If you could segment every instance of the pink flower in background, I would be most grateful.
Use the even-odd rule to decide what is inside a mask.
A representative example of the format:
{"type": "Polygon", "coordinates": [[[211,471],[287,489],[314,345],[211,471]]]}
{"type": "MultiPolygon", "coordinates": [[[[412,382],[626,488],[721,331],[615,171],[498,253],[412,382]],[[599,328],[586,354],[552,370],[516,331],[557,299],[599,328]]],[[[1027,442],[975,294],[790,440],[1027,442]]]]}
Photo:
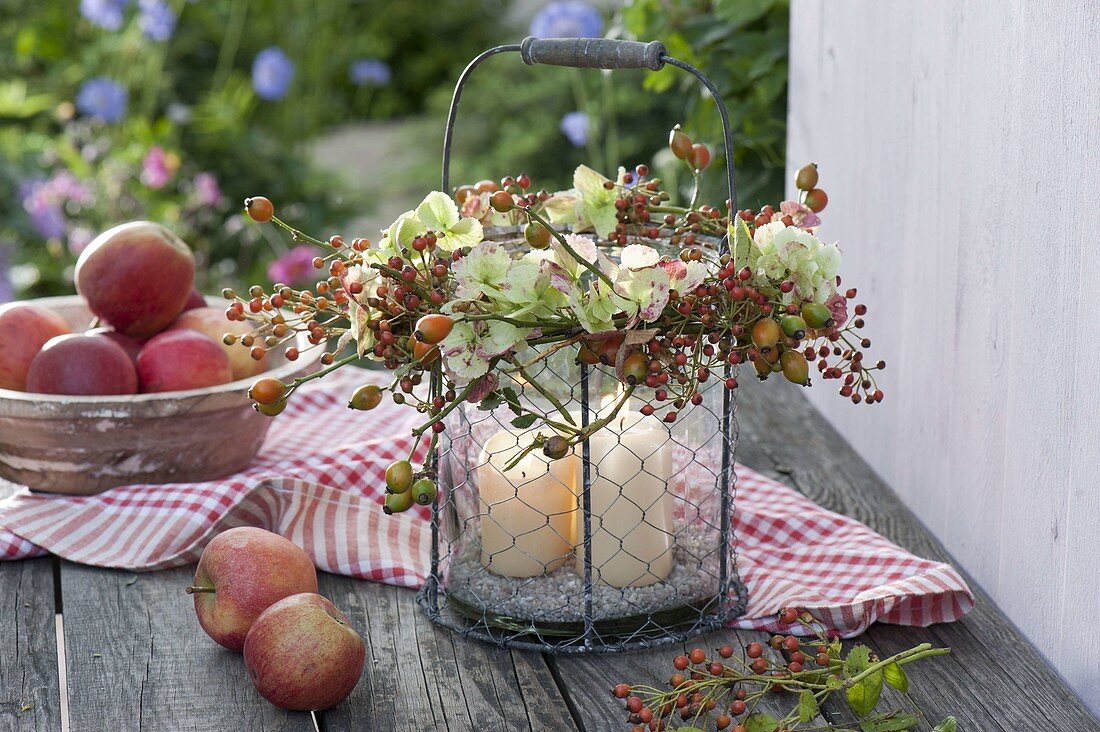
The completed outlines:
{"type": "Polygon", "coordinates": [[[166,152],[161,146],[153,146],[146,155],[142,163],[141,181],[151,189],[160,189],[169,182],[181,163],[177,155],[166,152]]]}
{"type": "Polygon", "coordinates": [[[95,232],[85,227],[76,227],[69,233],[67,242],[69,251],[73,254],[78,255],[91,243],[95,236],[95,232]]]}
{"type": "Polygon", "coordinates": [[[825,304],[830,311],[836,327],[838,328],[844,325],[848,317],[847,308],[847,299],[840,293],[834,293],[825,304]]]}
{"type": "Polygon", "coordinates": [[[269,265],[267,272],[269,281],[291,285],[307,281],[312,278],[317,270],[313,266],[312,261],[315,255],[314,249],[308,245],[300,245],[295,247],[269,265]]]}
{"type": "Polygon", "coordinates": [[[209,206],[213,207],[220,206],[223,201],[223,195],[216,177],[213,173],[206,172],[202,172],[195,175],[193,182],[194,190],[199,204],[203,206],[209,206]]]}

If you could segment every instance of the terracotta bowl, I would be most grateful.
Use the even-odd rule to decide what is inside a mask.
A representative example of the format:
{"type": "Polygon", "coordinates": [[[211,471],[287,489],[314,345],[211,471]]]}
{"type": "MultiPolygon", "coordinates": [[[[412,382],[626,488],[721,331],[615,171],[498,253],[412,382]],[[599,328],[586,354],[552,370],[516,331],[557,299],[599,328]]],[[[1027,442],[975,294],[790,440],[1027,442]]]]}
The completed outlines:
{"type": "MultiPolygon", "coordinates": [[[[76,495],[89,495],[122,485],[147,483],[192,482],[221,478],[247,467],[261,446],[272,420],[253,410],[245,393],[253,378],[204,389],[129,396],[82,397],[34,394],[0,389],[0,477],[36,490],[76,495]]],[[[31,302],[58,312],[76,330],[86,329],[92,318],[81,297],[42,298],[31,302]]],[[[287,362],[280,349],[271,353],[268,375],[285,380],[310,369],[319,350],[306,351],[306,342],[298,344],[303,356],[295,362],[287,362]]],[[[224,299],[207,298],[210,305],[224,305],[224,299]]]]}

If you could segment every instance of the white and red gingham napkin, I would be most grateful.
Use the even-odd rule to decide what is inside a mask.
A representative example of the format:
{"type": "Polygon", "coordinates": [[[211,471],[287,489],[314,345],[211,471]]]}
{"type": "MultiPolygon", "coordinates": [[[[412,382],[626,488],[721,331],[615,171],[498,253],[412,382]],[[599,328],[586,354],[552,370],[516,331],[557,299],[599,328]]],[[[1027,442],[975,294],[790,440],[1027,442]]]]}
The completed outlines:
{"type": "MultiPolygon", "coordinates": [[[[253,524],[281,533],[310,552],[320,570],[407,587],[420,586],[428,571],[430,535],[426,506],[386,517],[380,508],[386,465],[409,454],[416,411],[387,402],[367,414],[346,409],[346,397],[370,372],[348,371],[304,387],[272,426],[262,451],[250,468],[226,479],[204,483],[122,487],[91,497],[68,497],[20,491],[0,502],[0,559],[13,560],[51,553],[78,563],[134,570],[154,570],[196,562],[207,541],[225,528],[253,524]]],[[[875,621],[921,626],[958,619],[973,607],[973,595],[953,567],[912,555],[855,520],[825,510],[788,487],[737,464],[736,531],[739,573],[749,592],[748,614],[734,622],[737,627],[779,631],[775,613],[786,605],[806,608],[844,635],[859,634],[875,621]]]]}

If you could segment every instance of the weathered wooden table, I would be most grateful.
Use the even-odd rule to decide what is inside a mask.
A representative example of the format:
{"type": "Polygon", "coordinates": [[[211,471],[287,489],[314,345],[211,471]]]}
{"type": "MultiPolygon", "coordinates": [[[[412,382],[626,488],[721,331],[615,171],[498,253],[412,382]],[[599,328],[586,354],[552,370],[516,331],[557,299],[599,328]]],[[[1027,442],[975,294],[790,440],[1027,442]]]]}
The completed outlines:
{"type": "MultiPolygon", "coordinates": [[[[286,713],[261,700],[249,683],[239,656],[218,647],[201,632],[184,589],[191,577],[192,568],[145,574],[91,568],[46,558],[0,565],[0,729],[97,731],[162,730],[303,730],[449,730],[453,731],[580,730],[599,732],[627,729],[621,707],[607,692],[618,681],[658,682],[668,677],[673,649],[601,657],[556,657],[498,649],[462,639],[431,624],[417,609],[412,591],[324,574],[320,590],[348,614],[368,643],[368,658],[362,679],[350,699],[324,714],[286,713]],[[59,672],[58,653],[65,657],[64,672],[59,672]]],[[[914,697],[934,720],[953,713],[965,732],[1100,730],[1100,724],[977,587],[978,607],[963,621],[921,629],[876,625],[862,639],[883,656],[924,641],[953,648],[952,655],[910,667],[914,697]]],[[[855,517],[917,554],[947,560],[943,549],[793,387],[747,383],[740,394],[738,461],[797,487],[820,504],[855,517]]],[[[759,635],[725,630],[696,640],[700,647],[745,643],[759,635]]]]}

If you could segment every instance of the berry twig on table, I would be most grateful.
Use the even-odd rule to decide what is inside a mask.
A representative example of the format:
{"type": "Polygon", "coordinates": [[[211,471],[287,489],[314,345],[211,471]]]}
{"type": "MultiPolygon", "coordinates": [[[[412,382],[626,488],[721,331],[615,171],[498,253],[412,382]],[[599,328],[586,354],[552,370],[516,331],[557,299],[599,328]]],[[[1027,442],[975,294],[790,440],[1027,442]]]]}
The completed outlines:
{"type": "Polygon", "coordinates": [[[903,667],[915,662],[950,653],[950,648],[935,648],[926,643],[882,659],[861,644],[845,649],[839,638],[832,634],[808,612],[786,607],[779,615],[780,622],[810,634],[809,640],[792,635],[776,635],[766,642],[753,642],[739,650],[727,645],[717,649],[715,657],[700,648],[672,659],[673,672],[666,687],[621,683],[612,688],[612,695],[624,702],[627,723],[636,732],[679,729],[683,732],[708,729],[733,732],[844,732],[857,729],[867,732],[892,732],[923,727],[940,732],[955,732],[955,719],[949,716],[933,728],[909,697],[909,678],[903,667]],[[822,722],[820,714],[821,707],[836,695],[855,721],[838,723],[822,722]],[[767,697],[789,695],[791,710],[779,717],[761,709],[761,702],[767,697]],[[896,690],[899,706],[885,710],[884,684],[896,690]]]}

